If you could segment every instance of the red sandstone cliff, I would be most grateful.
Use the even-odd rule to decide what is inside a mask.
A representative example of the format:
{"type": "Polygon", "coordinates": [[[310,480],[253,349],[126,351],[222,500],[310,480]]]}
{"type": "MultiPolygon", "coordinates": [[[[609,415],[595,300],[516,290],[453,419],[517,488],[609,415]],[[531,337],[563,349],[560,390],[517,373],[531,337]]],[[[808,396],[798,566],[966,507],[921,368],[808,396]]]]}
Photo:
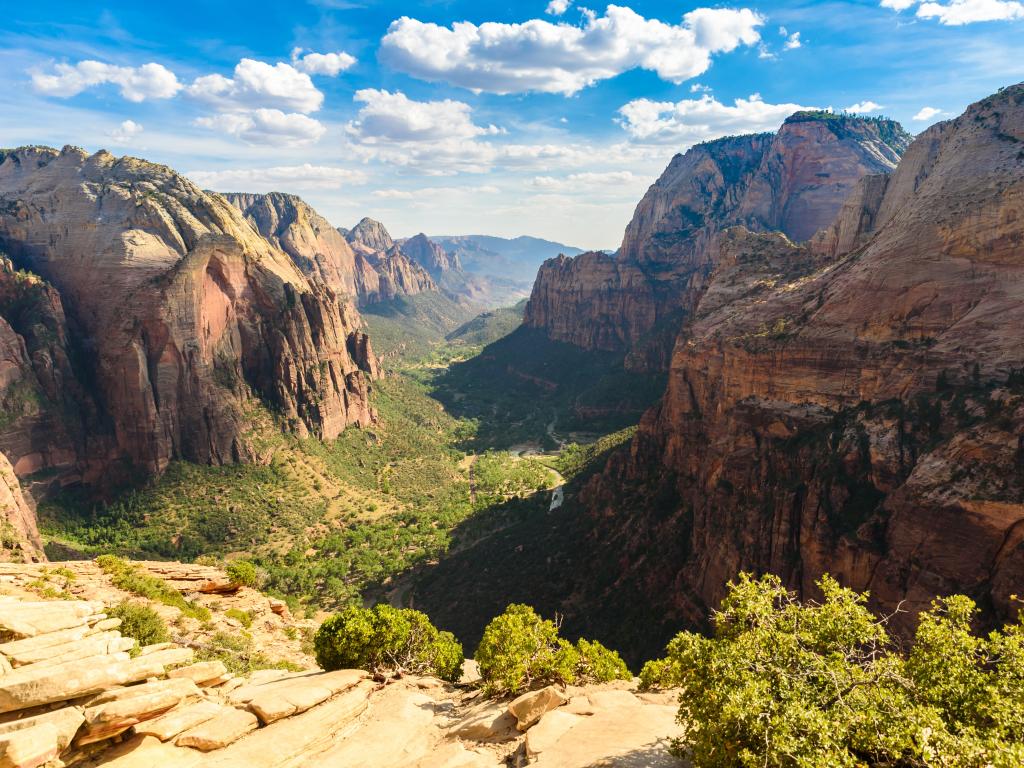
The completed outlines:
{"type": "Polygon", "coordinates": [[[353,229],[346,232],[345,236],[357,256],[370,266],[377,278],[377,284],[366,288],[366,303],[386,300],[402,295],[412,295],[429,291],[436,291],[438,287],[427,270],[408,256],[399,245],[395,243],[382,223],[367,217],[361,220],[353,229]]]}
{"type": "MultiPolygon", "coordinates": [[[[960,118],[931,127],[912,143],[892,177],[866,177],[847,200],[835,221],[802,247],[779,235],[732,230],[725,235],[705,295],[675,343],[667,391],[659,405],[647,414],[628,452],[615,456],[581,496],[594,521],[595,559],[614,558],[617,585],[640,585],[649,610],[678,622],[701,624],[738,570],[773,571],[807,596],[821,573],[829,571],[854,588],[869,590],[878,608],[910,611],[897,619],[905,623],[937,593],[966,592],[979,600],[989,621],[1012,619],[1017,607],[1011,598],[1024,582],[1024,316],[1024,86],[1018,84],[974,105],[960,118]]],[[[611,592],[587,600],[618,599],[611,592]]]]}
{"type": "Polygon", "coordinates": [[[218,464],[246,457],[247,404],[256,397],[274,408],[295,431],[333,438],[348,424],[368,424],[372,419],[367,383],[379,370],[354,307],[321,279],[305,277],[285,252],[261,237],[241,213],[222,197],[205,193],[168,168],[103,152],[90,156],[78,149],[25,148],[0,154],[0,245],[17,265],[49,282],[53,333],[41,335],[14,313],[4,312],[9,349],[21,345],[23,362],[9,367],[2,384],[5,396],[13,385],[43,393],[44,407],[24,407],[0,433],[3,447],[14,466],[27,470],[124,463],[158,473],[173,457],[218,464]],[[93,400],[100,415],[89,424],[90,442],[44,438],[39,442],[39,418],[69,400],[89,419],[93,400]],[[64,313],[80,350],[78,367],[64,365],[64,313]]]}
{"type": "Polygon", "coordinates": [[[570,259],[563,257],[546,262],[539,271],[524,317],[525,326],[543,329],[550,338],[590,349],[639,352],[650,360],[633,364],[666,366],[667,341],[698,304],[716,260],[716,236],[730,226],[743,225],[754,231],[781,231],[794,240],[804,240],[831,222],[862,176],[892,171],[910,137],[896,123],[822,113],[798,113],[787,120],[776,134],[732,137],[697,145],[683,155],[677,155],[637,207],[618,254],[589,253],[570,259]]]}

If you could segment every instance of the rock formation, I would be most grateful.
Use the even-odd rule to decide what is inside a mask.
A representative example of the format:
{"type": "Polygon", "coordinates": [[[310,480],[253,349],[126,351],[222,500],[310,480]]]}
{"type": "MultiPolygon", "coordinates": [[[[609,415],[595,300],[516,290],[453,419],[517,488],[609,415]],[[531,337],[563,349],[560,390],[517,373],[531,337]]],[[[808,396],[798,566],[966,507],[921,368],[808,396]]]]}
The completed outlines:
{"type": "Polygon", "coordinates": [[[12,466],[5,456],[0,452],[0,561],[9,560],[31,562],[45,559],[33,509],[21,490],[19,482],[12,466]]]}
{"type": "Polygon", "coordinates": [[[726,138],[697,145],[683,155],[677,155],[639,203],[616,256],[598,252],[550,260],[541,266],[524,319],[525,326],[543,329],[549,338],[589,349],[635,352],[633,365],[665,369],[672,336],[699,301],[715,263],[717,234],[737,224],[755,231],[781,231],[794,240],[804,240],[832,221],[847,195],[864,175],[892,171],[910,137],[894,122],[810,112],[790,116],[777,133],[726,138]]]}
{"type": "MultiPolygon", "coordinates": [[[[678,624],[701,625],[723,595],[726,582],[741,570],[777,573],[805,597],[815,595],[814,581],[827,571],[857,590],[869,590],[876,607],[888,612],[902,606],[896,624],[906,628],[936,594],[966,593],[978,599],[988,621],[1001,623],[1017,614],[1014,599],[1024,575],[1024,364],[1020,338],[1024,312],[1024,86],[1018,84],[974,105],[960,118],[933,126],[915,139],[892,176],[863,178],[834,221],[803,247],[781,235],[732,230],[725,235],[703,299],[675,343],[668,386],[660,405],[646,415],[628,453],[617,455],[581,495],[595,523],[594,544],[618,559],[616,584],[643,585],[647,611],[672,617],[678,624]]],[[[589,599],[635,600],[610,593],[589,599]]]]}
{"type": "MultiPolygon", "coordinates": [[[[362,670],[321,671],[293,651],[294,671],[267,668],[244,673],[228,672],[228,666],[245,665],[246,659],[223,653],[213,659],[197,620],[167,615],[174,641],[135,649],[135,640],[121,636],[121,619],[107,617],[106,608],[124,598],[91,561],[66,563],[59,574],[39,565],[0,565],[0,765],[13,768],[59,765],[106,766],[113,768],[284,768],[344,766],[351,768],[498,768],[509,764],[584,768],[593,765],[666,767],[678,764],[668,751],[669,739],[680,730],[675,721],[677,692],[637,693],[632,682],[531,691],[513,701],[482,700],[469,675],[458,688],[433,678],[404,675],[373,681],[362,670]],[[49,579],[64,579],[70,591],[62,599],[42,600],[32,592],[49,579]]],[[[161,576],[213,612],[210,624],[223,627],[225,603],[251,614],[253,638],[264,648],[310,629],[311,622],[280,618],[267,598],[243,586],[230,596],[195,594],[197,584],[224,581],[223,571],[174,563],[134,564],[161,576]]],[[[178,613],[175,608],[152,602],[153,608],[178,613]]]]}
{"type": "MultiPolygon", "coordinates": [[[[298,432],[334,437],[348,424],[367,424],[372,420],[367,382],[378,370],[354,307],[322,281],[305,277],[286,254],[266,240],[222,197],[205,193],[168,168],[103,152],[90,156],[75,147],[63,149],[25,148],[0,154],[0,244],[17,266],[39,276],[55,289],[33,288],[34,301],[49,308],[38,322],[9,317],[0,332],[11,330],[22,339],[22,363],[2,381],[6,394],[12,385],[43,392],[48,402],[8,413],[23,434],[70,398],[89,420],[92,400],[107,431],[91,429],[89,440],[82,441],[3,435],[3,448],[19,473],[69,464],[109,466],[119,461],[149,472],[161,471],[173,457],[220,464],[247,456],[245,407],[256,398],[270,405],[298,432]],[[80,366],[67,365],[62,312],[80,350],[80,366]],[[91,397],[68,396],[77,386],[91,397]]],[[[7,332],[6,350],[20,344],[7,332]]]]}
{"type": "Polygon", "coordinates": [[[442,247],[430,239],[425,234],[421,233],[402,242],[401,249],[409,258],[422,267],[433,277],[437,280],[444,272],[457,271],[463,271],[457,256],[448,254],[442,247]]]}
{"type": "Polygon", "coordinates": [[[353,240],[354,246],[349,244],[348,231],[335,228],[306,203],[296,196],[279,193],[264,194],[225,194],[225,198],[241,210],[262,236],[289,256],[298,268],[307,276],[319,278],[336,293],[353,297],[361,306],[403,295],[434,289],[430,278],[392,244],[379,250],[358,239],[363,235],[368,243],[391,243],[391,238],[381,224],[370,221],[361,229],[357,226],[353,240]]]}

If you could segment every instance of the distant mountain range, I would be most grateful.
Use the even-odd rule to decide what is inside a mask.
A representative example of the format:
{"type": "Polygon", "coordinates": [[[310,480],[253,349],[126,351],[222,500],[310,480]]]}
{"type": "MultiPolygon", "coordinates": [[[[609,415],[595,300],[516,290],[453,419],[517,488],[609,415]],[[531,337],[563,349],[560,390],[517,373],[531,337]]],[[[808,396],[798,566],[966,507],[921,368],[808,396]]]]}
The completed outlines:
{"type": "Polygon", "coordinates": [[[430,239],[458,258],[464,271],[525,286],[525,293],[529,293],[539,267],[545,260],[560,255],[573,256],[583,253],[582,249],[545,239],[528,236],[520,236],[512,239],[483,235],[457,235],[453,236],[431,236],[430,239]]]}

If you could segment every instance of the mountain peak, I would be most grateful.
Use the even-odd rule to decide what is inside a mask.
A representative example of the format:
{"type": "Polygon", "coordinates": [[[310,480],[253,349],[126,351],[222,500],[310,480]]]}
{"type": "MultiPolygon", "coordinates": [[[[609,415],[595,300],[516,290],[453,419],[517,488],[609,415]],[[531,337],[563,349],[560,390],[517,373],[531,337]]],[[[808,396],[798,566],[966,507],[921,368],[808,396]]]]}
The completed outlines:
{"type": "Polygon", "coordinates": [[[382,223],[369,217],[364,217],[347,233],[348,242],[357,242],[377,251],[388,251],[394,244],[392,237],[382,223]]]}

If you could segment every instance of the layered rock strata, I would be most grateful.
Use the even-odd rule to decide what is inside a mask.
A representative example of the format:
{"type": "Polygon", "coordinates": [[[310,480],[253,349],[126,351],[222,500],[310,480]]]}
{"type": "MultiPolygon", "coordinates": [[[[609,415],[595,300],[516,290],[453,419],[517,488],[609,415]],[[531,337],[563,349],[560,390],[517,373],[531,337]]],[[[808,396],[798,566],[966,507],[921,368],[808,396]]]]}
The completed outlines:
{"type": "Polygon", "coordinates": [[[617,455],[581,495],[595,523],[593,542],[617,557],[617,585],[642,585],[647,610],[674,617],[678,624],[702,625],[738,571],[775,572],[805,597],[815,596],[815,580],[828,571],[853,588],[870,591],[876,607],[888,613],[900,607],[895,626],[908,630],[936,594],[965,593],[976,598],[991,624],[1014,618],[1024,569],[1024,364],[1019,332],[1024,323],[1024,86],[1018,84],[974,105],[961,117],[932,127],[916,138],[891,177],[864,177],[833,222],[802,247],[781,235],[728,231],[703,299],[675,343],[667,390],[660,404],[646,415],[628,453],[617,455]]]}
{"type": "MultiPolygon", "coordinates": [[[[237,209],[220,196],[205,193],[166,167],[102,152],[91,156],[70,146],[61,151],[36,147],[4,152],[0,158],[0,244],[17,266],[39,276],[54,288],[81,353],[75,380],[90,396],[108,430],[88,430],[98,436],[96,447],[73,446],[77,465],[125,463],[147,472],[160,472],[173,457],[218,464],[246,458],[247,407],[257,398],[273,407],[295,431],[332,438],[349,424],[369,424],[373,418],[368,398],[368,382],[378,371],[354,306],[322,280],[307,278],[285,253],[262,237],[237,209]]],[[[16,469],[30,451],[32,470],[67,464],[68,454],[39,449],[35,440],[4,437],[4,448],[16,469]]],[[[15,414],[18,430],[30,433],[34,413],[15,414]]],[[[48,362],[55,370],[63,370],[59,354],[52,353],[48,362]]],[[[45,378],[45,366],[34,361],[35,379],[45,378]]],[[[26,352],[33,345],[23,336],[26,352]]]]}
{"type": "Polygon", "coordinates": [[[633,365],[665,369],[671,340],[681,324],[696,308],[717,258],[716,236],[730,226],[741,225],[755,231],[781,231],[794,240],[803,241],[832,221],[848,194],[864,175],[891,172],[910,138],[896,123],[823,113],[798,113],[786,120],[777,133],[732,137],[701,144],[676,157],[638,205],[616,255],[593,251],[574,258],[559,257],[542,264],[525,312],[524,325],[544,330],[549,338],[589,349],[636,352],[633,365]]]}

